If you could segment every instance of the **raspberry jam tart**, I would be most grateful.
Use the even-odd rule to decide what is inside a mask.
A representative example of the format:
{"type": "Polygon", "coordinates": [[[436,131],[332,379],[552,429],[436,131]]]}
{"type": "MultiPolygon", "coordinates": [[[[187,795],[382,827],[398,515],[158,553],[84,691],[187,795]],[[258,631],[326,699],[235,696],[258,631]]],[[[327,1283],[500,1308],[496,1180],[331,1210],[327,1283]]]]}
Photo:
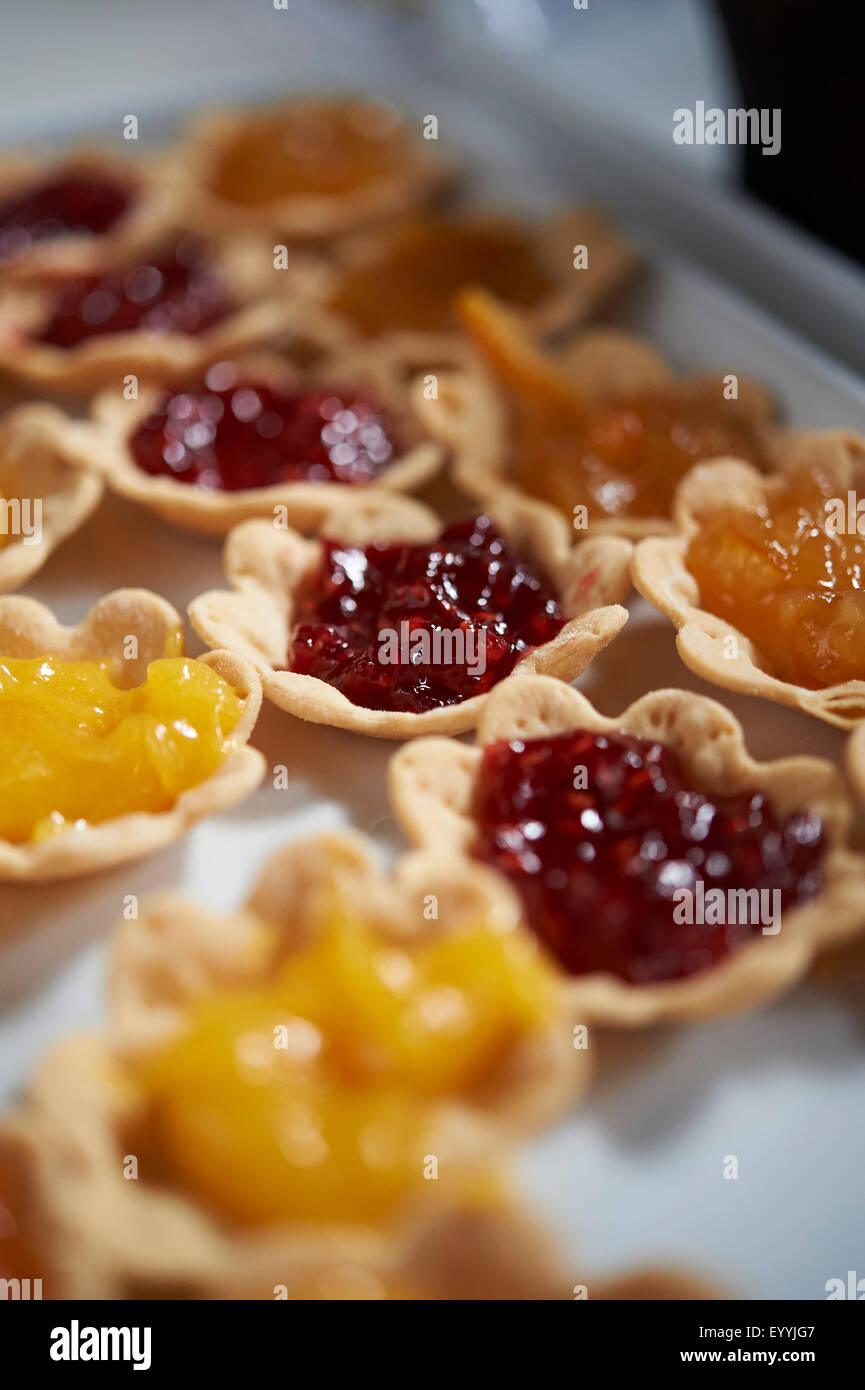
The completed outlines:
{"type": "Polygon", "coordinates": [[[814,690],[865,677],[865,590],[863,586],[865,543],[855,518],[850,526],[846,491],[838,498],[838,483],[818,467],[798,469],[781,489],[759,499],[754,508],[725,507],[706,517],[690,541],[685,562],[699,584],[701,607],[729,621],[755,643],[774,676],[814,690]]]}
{"type": "Polygon", "coordinates": [[[102,176],[69,173],[0,199],[0,266],[13,260],[37,243],[75,234],[103,235],[111,230],[128,209],[132,200],[130,191],[112,179],[102,176]]]}
{"type": "Polygon", "coordinates": [[[665,382],[604,399],[596,399],[551,356],[533,346],[514,317],[481,292],[461,293],[458,302],[459,316],[505,391],[511,418],[512,476],[528,494],[550,503],[570,518],[582,506],[589,521],[670,516],[675,485],[695,462],[730,455],[764,469],[766,462],[759,432],[749,412],[723,397],[720,381],[665,382]]]}
{"type": "Polygon", "coordinates": [[[779,818],[761,791],[710,797],[690,785],[675,754],[661,743],[623,734],[612,736],[579,730],[527,741],[495,742],[484,747],[474,807],[478,828],[473,854],[505,875],[522,898],[529,924],[570,974],[608,972],[635,986],[695,976],[722,961],[764,930],[763,905],[773,910],[772,931],[780,914],[817,895],[823,883],[824,828],[818,815],[805,811],[779,818]],[[735,910],[718,912],[719,894],[706,895],[718,888],[735,910]],[[746,907],[738,890],[753,890],[746,907]]]}
{"type": "Polygon", "coordinates": [[[207,257],[201,243],[186,238],[160,254],[152,263],[142,263],[101,275],[75,278],[56,290],[46,321],[33,337],[36,342],[64,349],[73,348],[86,340],[106,334],[137,331],[151,335],[176,334],[195,335],[205,331],[231,313],[234,307],[223,274],[207,257]]]}
{"type": "Polygon", "coordinates": [[[391,421],[372,395],[352,388],[294,389],[240,377],[230,363],[220,363],[211,368],[204,379],[180,393],[163,396],[130,439],[130,451],[137,466],[148,475],[163,475],[206,489],[232,492],[297,481],[334,482],[361,485],[375,480],[392,462],[396,452],[391,421]]]}
{"type": "Polygon", "coordinates": [[[551,640],[566,622],[549,579],[510,545],[487,516],[447,526],[435,542],[403,544],[381,543],[359,548],[324,539],[322,560],[299,597],[287,668],[297,673],[315,676],[341,691],[352,703],[370,709],[420,713],[455,704],[484,693],[510,672],[525,653],[551,640]]]}

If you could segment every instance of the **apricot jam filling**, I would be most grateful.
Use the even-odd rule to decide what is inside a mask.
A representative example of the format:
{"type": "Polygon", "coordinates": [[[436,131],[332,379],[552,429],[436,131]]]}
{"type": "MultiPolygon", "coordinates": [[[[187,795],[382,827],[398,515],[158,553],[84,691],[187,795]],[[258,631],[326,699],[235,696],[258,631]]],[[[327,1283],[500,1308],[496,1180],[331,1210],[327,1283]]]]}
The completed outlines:
{"type": "Polygon", "coordinates": [[[288,389],[241,377],[228,362],[212,366],[204,380],[177,394],[164,395],[132,436],[129,445],[135,464],[149,475],[164,475],[210,490],[235,491],[297,481],[336,482],[361,485],[373,480],[393,461],[395,449],[391,422],[372,395],[352,388],[288,389]]]}
{"type": "Polygon", "coordinates": [[[683,384],[634,392],[602,407],[588,400],[578,381],[569,377],[555,361],[529,343],[515,318],[483,294],[465,293],[458,298],[459,316],[506,391],[512,415],[511,474],[526,492],[550,503],[571,518],[579,507],[585,507],[588,519],[669,516],[676,484],[695,462],[729,454],[761,468],[766,464],[755,429],[733,403],[723,399],[720,386],[683,384]]]}
{"type": "Polygon", "coordinates": [[[780,920],[779,914],[814,896],[821,888],[825,841],[821,819],[807,810],[779,818],[762,792],[749,790],[712,797],[691,786],[676,755],[662,744],[623,734],[601,735],[579,730],[547,738],[495,743],[484,748],[475,801],[477,828],[474,855],[504,873],[523,900],[528,923],[568,972],[577,975],[604,970],[635,986],[684,978],[711,968],[780,920]],[[747,900],[734,890],[758,890],[747,900]]]}
{"type": "Polygon", "coordinates": [[[814,689],[865,677],[865,541],[855,528],[836,524],[832,500],[840,490],[826,473],[817,468],[798,470],[780,490],[762,498],[751,511],[728,506],[708,516],[690,541],[685,562],[699,585],[701,607],[731,622],[756,644],[775,677],[814,689]]]}
{"type": "Polygon", "coordinates": [[[162,252],[152,263],[134,265],[100,275],[76,278],[63,284],[54,293],[46,320],[33,338],[37,343],[69,349],[90,338],[113,333],[136,331],[153,335],[176,333],[194,335],[205,331],[234,310],[223,274],[206,257],[201,246],[190,239],[162,252]]]}
{"type": "Polygon", "coordinates": [[[106,234],[126,211],[131,201],[130,192],[114,180],[101,176],[68,174],[45,181],[37,186],[0,199],[0,264],[13,259],[27,250],[35,243],[79,233],[106,234]]]}
{"type": "MultiPolygon", "coordinates": [[[[314,942],[285,962],[269,985],[215,995],[190,1010],[185,1032],[140,1067],[148,1155],[160,1180],[177,1183],[231,1222],[259,1224],[281,1221],[376,1221],[413,1190],[422,1189],[436,1103],[479,1087],[501,1056],[520,1036],[543,1025],[552,1002],[552,978],[529,936],[518,927],[496,932],[482,922],[406,950],[380,940],[364,921],[338,908],[327,912],[314,942]]],[[[446,1184],[450,1176],[444,1163],[438,1175],[446,1184]]]]}
{"type": "Polygon", "coordinates": [[[212,192],[234,204],[250,206],[291,197],[336,198],[363,190],[402,171],[410,157],[401,121],[390,108],[363,101],[335,102],[300,102],[293,110],[277,112],[245,122],[219,153],[209,180],[212,192]]]}
{"type": "Polygon", "coordinates": [[[527,308],[536,305],[552,290],[552,282],[536,258],[523,231],[480,218],[458,222],[428,216],[405,223],[384,242],[376,259],[347,273],[331,301],[331,308],[352,321],[362,332],[373,335],[396,329],[438,332],[456,327],[452,301],[460,288],[478,284],[509,304],[527,308]]]}
{"type": "Polygon", "coordinates": [[[14,843],[43,840],[64,829],[96,824],[132,812],[161,812],[170,808],[183,791],[202,782],[216,771],[231,749],[231,737],[243,704],[231,687],[209,666],[189,658],[170,656],[150,662],[144,684],[123,690],[114,683],[108,663],[92,660],[62,661],[50,656],[31,659],[0,658],[0,837],[14,843]]]}
{"type": "Polygon", "coordinates": [[[450,705],[484,693],[510,672],[524,653],[552,639],[565,623],[550,580],[502,537],[488,516],[449,525],[433,543],[376,544],[362,548],[324,539],[322,560],[299,596],[289,654],[289,670],[321,678],[363,708],[419,713],[450,705]]]}

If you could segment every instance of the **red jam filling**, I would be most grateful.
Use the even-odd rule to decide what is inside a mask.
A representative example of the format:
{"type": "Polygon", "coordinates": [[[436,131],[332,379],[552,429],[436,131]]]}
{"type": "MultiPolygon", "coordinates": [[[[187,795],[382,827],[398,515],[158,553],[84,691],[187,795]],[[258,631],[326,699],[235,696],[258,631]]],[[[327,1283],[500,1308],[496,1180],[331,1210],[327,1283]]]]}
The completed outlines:
{"type": "Polygon", "coordinates": [[[130,205],[129,190],[108,179],[70,175],[54,179],[24,193],[0,199],[0,263],[10,260],[24,252],[34,243],[72,234],[103,234],[110,230],[130,205]]]}
{"type": "Polygon", "coordinates": [[[448,526],[434,543],[376,544],[363,549],[325,539],[323,559],[300,597],[289,653],[289,670],[315,676],[340,690],[353,704],[372,709],[419,713],[457,703],[485,692],[509,673],[524,653],[552,639],[565,623],[550,581],[505,541],[487,516],[448,526]]]}
{"type": "Polygon", "coordinates": [[[113,273],[73,279],[58,289],[47,321],[34,341],[68,349],[91,337],[133,330],[155,335],[174,333],[193,335],[201,333],[226,316],[233,308],[222,273],[207,260],[200,245],[184,240],[152,263],[132,266],[113,273]]]}
{"type": "Polygon", "coordinates": [[[297,481],[337,482],[361,485],[372,481],[392,462],[395,450],[389,420],[370,395],[332,388],[302,391],[276,388],[257,381],[238,379],[230,363],[221,363],[210,369],[204,381],[182,393],[163,397],[129,441],[136,465],[149,475],[169,475],[182,482],[213,490],[235,491],[297,481]]]}
{"type": "Polygon", "coordinates": [[[806,811],[779,818],[760,791],[711,798],[687,784],[677,757],[665,745],[625,735],[605,736],[579,730],[554,737],[492,744],[484,749],[475,802],[479,831],[474,854],[506,875],[521,896],[531,926],[571,974],[607,971],[632,984],[674,980],[707,970],[761,932],[774,905],[782,913],[820,890],[825,843],[821,819],[806,811]],[[760,906],[754,893],[746,908],[740,889],[767,890],[760,906]]]}

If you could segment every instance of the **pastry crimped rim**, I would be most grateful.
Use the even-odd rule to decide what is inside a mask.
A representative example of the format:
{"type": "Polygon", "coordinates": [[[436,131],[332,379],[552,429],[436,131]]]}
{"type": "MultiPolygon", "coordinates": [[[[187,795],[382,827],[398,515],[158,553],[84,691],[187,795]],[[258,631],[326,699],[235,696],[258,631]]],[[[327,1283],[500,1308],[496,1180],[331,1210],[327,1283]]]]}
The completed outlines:
{"type": "MultiPolygon", "coordinates": [[[[321,543],[263,521],[251,521],[236,527],[227,538],[222,563],[233,589],[208,591],[193,600],[188,611],[193,628],[208,646],[236,650],[257,667],[266,699],[297,717],[381,738],[404,739],[431,733],[460,733],[475,727],[490,694],[480,694],[450,706],[421,713],[369,709],[353,704],[343,693],[317,677],[278,669],[288,656],[294,595],[321,558],[321,543]]],[[[508,678],[520,679],[538,669],[565,681],[575,679],[624,626],[628,613],[621,604],[627,594],[630,543],[617,537],[600,537],[574,543],[562,518],[521,498],[506,497],[488,508],[489,513],[529,559],[537,558],[555,587],[568,622],[553,640],[526,653],[508,678]]],[[[440,534],[444,523],[433,511],[413,499],[380,495],[375,498],[367,495],[338,504],[323,520],[319,534],[362,546],[378,539],[413,542],[430,541],[440,534]]]]}
{"type": "MultiPolygon", "coordinates": [[[[274,276],[289,276],[294,284],[300,269],[275,270],[272,249],[265,239],[250,236],[212,241],[208,257],[224,272],[237,307],[200,334],[146,333],[138,329],[94,335],[67,349],[35,342],[28,335],[44,322],[58,285],[50,280],[0,286],[0,369],[15,380],[57,391],[89,391],[114,380],[122,390],[124,375],[133,374],[150,381],[172,383],[199,372],[212,363],[289,335],[304,316],[301,307],[293,307],[286,283],[275,284],[274,276]]],[[[165,237],[149,249],[158,255],[171,240],[165,237]]],[[[172,233],[181,240],[184,233],[173,226],[172,233]]],[[[104,268],[114,270],[117,266],[109,262],[104,268]]]]}
{"type": "Polygon", "coordinates": [[[274,514],[274,508],[284,508],[287,524],[302,530],[314,529],[338,500],[373,491],[408,492],[431,480],[444,464],[445,449],[440,443],[422,436],[402,376],[403,354],[381,339],[361,352],[352,349],[327,354],[306,371],[294,367],[285,359],[268,353],[240,355],[232,359],[239,371],[284,385],[372,387],[394,421],[396,431],[408,445],[377,478],[362,486],[336,482],[297,481],[234,492],[203,488],[165,476],[150,476],[137,466],[128,447],[129,436],[146,417],[162,391],[159,387],[144,387],[136,400],[126,400],[120,389],[102,391],[92,405],[93,426],[77,434],[82,457],[96,466],[114,491],[180,526],[210,535],[223,535],[243,520],[274,514]]]}
{"type": "Polygon", "coordinates": [[[107,146],[86,145],[48,160],[41,154],[11,153],[0,159],[0,199],[21,189],[35,188],[55,176],[102,174],[131,190],[135,199],[107,233],[78,232],[38,241],[20,255],[0,264],[0,283],[40,278],[87,276],[116,260],[121,261],[147,249],[171,222],[174,200],[164,176],[164,157],[158,154],[123,156],[107,146]]]}
{"type": "MultiPolygon", "coordinates": [[[[215,651],[198,658],[217,672],[245,702],[230,738],[234,746],[214,774],[179,794],[172,808],[160,813],[137,812],[63,831],[41,842],[13,843],[0,838],[0,882],[32,882],[77,877],[155,852],[184,835],[199,819],[229,807],[252,793],[263,778],[266,763],[261,753],[247,745],[261,705],[260,683],[253,667],[234,652],[215,651]]],[[[103,596],[76,627],[62,627],[50,609],[28,596],[0,597],[0,657],[27,658],[51,654],[68,661],[115,658],[118,671],[128,675],[127,686],[144,680],[149,662],[165,655],[166,640],[181,629],[181,619],[169,603],[145,589],[120,589],[103,596]],[[121,656],[124,638],[132,633],[139,639],[139,656],[125,661],[121,656]]]]}
{"type": "Polygon", "coordinates": [[[76,426],[62,412],[47,404],[35,403],[16,406],[0,419],[0,506],[8,491],[14,499],[25,497],[42,502],[42,534],[38,543],[26,543],[23,537],[9,537],[0,550],[0,593],[19,588],[39,571],[56,548],[79,528],[95,510],[103,495],[104,483],[93,471],[82,466],[68,446],[69,434],[76,426]]]}
{"type": "Polygon", "coordinates": [[[745,462],[727,457],[696,465],[680,482],[673,505],[678,531],[673,537],[644,539],[635,550],[632,566],[633,583],[642,595],[677,627],[677,653],[691,670],[714,684],[736,692],[759,696],[804,712],[845,730],[865,718],[865,680],[852,680],[816,690],[774,677],[762,664],[759,647],[727,620],[702,609],[697,582],[685,563],[689,542],[707,517],[732,505],[749,506],[784,489],[789,471],[812,460],[832,474],[844,494],[853,481],[855,453],[865,460],[865,439],[844,430],[789,435],[780,456],[782,468],[778,474],[764,475],[745,462]],[[730,639],[735,643],[735,657],[724,654],[730,639]]]}
{"type": "MultiPolygon", "coordinates": [[[[289,115],[299,107],[346,105],[345,96],[298,96],[277,106],[223,109],[197,118],[177,150],[171,167],[183,201],[183,218],[188,226],[206,231],[274,230],[290,240],[306,242],[322,241],[406,212],[427,204],[452,175],[447,161],[427,149],[419,131],[414,139],[405,116],[397,113],[406,150],[403,168],[371,186],[335,197],[296,193],[261,203],[243,204],[226,199],[209,188],[208,179],[219,153],[243,126],[269,122],[282,111],[289,115]]],[[[389,104],[357,96],[358,103],[368,106],[389,104]]]]}
{"type": "MultiPolygon", "coordinates": [[[[182,1033],[187,1008],[210,992],[266,982],[280,961],[313,940],[334,900],[334,890],[397,950],[485,918],[522,932],[497,875],[478,875],[461,863],[433,854],[407,854],[387,876],[377,867],[369,842],[353,831],[296,841],[270,857],[244,905],[237,912],[216,914],[177,894],[164,894],[144,905],[139,920],[123,922],[114,943],[109,986],[111,1009],[105,1034],[64,1043],[50,1055],[22,1107],[0,1131],[0,1160],[15,1169],[65,1297],[127,1297],[129,1288],[171,1289],[181,1286],[197,1297],[220,1297],[254,1283],[290,1286],[347,1266],[399,1284],[404,1271],[414,1267],[423,1276],[424,1254],[440,1236],[454,1199],[423,1186],[379,1225],[288,1221],[264,1227],[232,1226],[182,1190],[126,1181],[122,1169],[124,1123],[135,1104],[134,1080],[122,1067],[182,1033]],[[431,892],[438,896],[438,921],[423,915],[431,892]]],[[[547,1024],[517,1037],[508,1055],[500,1055],[481,1088],[432,1101],[431,1152],[455,1164],[454,1181],[473,1180],[496,1165],[522,1134],[563,1113],[588,1084],[592,1060],[574,1049],[564,1001],[556,998],[547,1024]]],[[[507,1263],[528,1273],[512,1251],[505,1211],[491,1217],[507,1263]]]]}
{"type": "Polygon", "coordinates": [[[858,725],[851,734],[847,741],[845,749],[845,764],[848,776],[860,802],[865,807],[865,722],[858,725]]]}
{"type": "MultiPolygon", "coordinates": [[[[481,501],[507,493],[522,497],[529,495],[511,475],[509,457],[512,433],[507,393],[500,388],[490,367],[474,351],[468,364],[439,376],[437,399],[426,399],[420,381],[414,387],[416,407],[432,436],[443,439],[453,452],[452,475],[455,482],[465,493],[481,501]]],[[[664,360],[642,337],[619,329],[586,328],[552,355],[555,363],[579,381],[582,390],[601,407],[635,391],[671,385],[697,390],[725,375],[721,369],[687,378],[674,373],[664,360]]],[[[625,517],[589,519],[588,531],[596,535],[613,534],[633,539],[674,532],[676,523],[669,517],[625,517]]],[[[770,428],[771,400],[761,386],[738,373],[739,396],[729,406],[747,413],[764,434],[767,451],[773,445],[774,431],[770,428]]],[[[531,499],[560,517],[564,513],[545,499],[531,499]]]]}
{"type": "Polygon", "coordinates": [[[680,757],[686,774],[698,788],[717,795],[751,787],[765,792],[780,815],[807,807],[822,816],[828,842],[822,862],[825,884],[815,899],[787,910],[781,931],[775,936],[759,936],[707,971],[673,982],[632,985],[605,971],[575,976],[562,973],[562,987],[588,1022],[626,1027],[731,1014],[766,1003],[804,977],[818,953],[839,946],[865,929],[865,858],[845,846],[852,811],[841,772],[825,760],[801,756],[759,763],[748,755],[740,725],[727,709],[706,697],[675,689],[655,691],[638,699],[618,717],[604,717],[575,689],[542,676],[520,682],[506,680],[492,692],[479,723],[475,747],[445,739],[423,740],[401,749],[391,760],[388,773],[390,801],[403,828],[414,844],[468,856],[477,831],[471,807],[482,745],[504,739],[532,739],[577,729],[613,734],[624,732],[662,742],[680,757]]]}
{"type": "MultiPolygon", "coordinates": [[[[534,223],[528,219],[481,209],[451,213],[448,219],[456,225],[481,223],[492,230],[522,231],[553,286],[537,305],[529,307],[508,304],[509,309],[533,334],[550,335],[587,320],[626,283],[636,268],[636,259],[628,243],[600,211],[590,206],[578,206],[534,223]],[[590,250],[590,268],[580,272],[573,268],[571,247],[585,244],[590,250]]],[[[402,328],[390,328],[380,335],[369,334],[328,303],[347,273],[377,262],[382,244],[400,233],[399,222],[383,230],[361,232],[336,243],[319,266],[314,291],[321,331],[338,344],[347,341],[368,344],[383,336],[393,341],[395,347],[405,345],[407,356],[413,356],[421,367],[428,360],[431,371],[439,361],[462,367],[471,355],[464,335],[456,325],[452,331],[402,328]]]]}

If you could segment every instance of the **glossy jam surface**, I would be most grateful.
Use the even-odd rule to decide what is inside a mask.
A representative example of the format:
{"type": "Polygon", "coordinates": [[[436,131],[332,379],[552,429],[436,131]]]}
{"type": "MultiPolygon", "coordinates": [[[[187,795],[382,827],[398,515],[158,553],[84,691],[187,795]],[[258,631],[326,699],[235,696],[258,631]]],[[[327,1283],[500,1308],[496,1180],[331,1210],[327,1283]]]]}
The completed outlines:
{"type": "Polygon", "coordinates": [[[510,304],[526,307],[535,305],[552,290],[552,283],[532,252],[525,233],[518,229],[480,219],[460,222],[431,218],[409,221],[385,241],[377,258],[347,273],[330,305],[369,335],[400,328],[435,332],[455,327],[451,303],[459,290],[466,285],[480,285],[510,304]]]}
{"type": "Polygon", "coordinates": [[[485,747],[476,792],[477,856],[506,875],[522,898],[530,925],[570,973],[610,972],[632,985],[673,980],[703,972],[746,943],[767,924],[756,903],[728,911],[726,894],[732,889],[778,889],[780,899],[765,898],[765,908],[789,909],[820,890],[824,830],[818,816],[804,811],[779,820],[761,792],[709,797],[690,785],[676,756],[662,744],[625,735],[607,736],[577,731],[525,742],[497,743],[485,747]],[[725,893],[723,920],[712,923],[714,912],[697,907],[711,888],[725,893]],[[681,891],[692,893],[689,925],[687,902],[681,891]]]}
{"type": "Polygon", "coordinates": [[[423,1180],[431,1104],[479,1085],[518,1036],[543,1024],[551,1002],[551,975],[529,936],[518,928],[494,932],[483,923],[406,950],[382,941],[362,922],[335,909],[312,945],[290,957],[267,987],[214,996],[194,1008],[185,1033],[146,1063],[140,1078],[149,1104],[146,1129],[155,1165],[230,1221],[264,1224],[281,1220],[377,1220],[412,1189],[439,1187],[423,1180]]]}
{"type": "Polygon", "coordinates": [[[400,120],[390,108],[365,101],[298,103],[292,110],[278,112],[247,121],[218,154],[209,182],[215,194],[235,204],[250,206],[289,197],[336,198],[363,190],[400,171],[407,161],[407,145],[400,120]]]}
{"type": "Polygon", "coordinates": [[[298,603],[290,649],[289,670],[318,677],[342,692],[352,703],[366,708],[419,713],[457,703],[485,692],[510,672],[523,653],[552,639],[565,623],[554,590],[546,577],[508,544],[487,516],[448,526],[434,543],[376,544],[364,549],[325,539],[321,564],[308,581],[298,603]]]}
{"type": "Polygon", "coordinates": [[[174,333],[193,335],[206,331],[234,309],[223,274],[204,255],[199,245],[185,240],[149,264],[141,264],[99,276],[83,277],[67,282],[56,291],[47,319],[34,339],[39,343],[68,349],[88,339],[106,334],[134,331],[155,335],[174,333]]]}
{"type": "Polygon", "coordinates": [[[70,174],[52,180],[18,194],[0,198],[0,264],[21,255],[35,243],[77,233],[103,234],[109,231],[130,205],[129,191],[114,181],[104,178],[77,176],[70,174]]]}
{"type": "Polygon", "coordinates": [[[200,783],[216,771],[226,757],[242,705],[236,693],[210,667],[192,659],[172,656],[150,662],[145,683],[126,691],[114,684],[107,664],[95,661],[63,662],[54,657],[15,659],[0,657],[0,837],[17,843],[44,839],[60,831],[138,811],[159,812],[169,809],[182,791],[200,783]]]}
{"type": "Polygon", "coordinates": [[[460,296],[460,314],[471,335],[507,392],[512,412],[511,472],[527,492],[553,504],[569,517],[581,506],[586,508],[587,520],[626,517],[669,516],[676,483],[694,463],[727,454],[763,466],[762,449],[752,424],[735,402],[723,399],[721,385],[677,386],[636,392],[603,407],[586,398],[577,379],[569,377],[557,363],[526,340],[518,323],[492,300],[480,295],[460,296]]]}
{"type": "Polygon", "coordinates": [[[361,485],[373,480],[392,462],[395,451],[391,421],[370,394],[340,389],[293,390],[238,378],[229,364],[221,363],[210,369],[205,380],[180,393],[163,397],[130,439],[130,450],[137,466],[150,475],[168,475],[180,481],[208,489],[235,491],[297,481],[337,482],[361,485]]]}
{"type": "Polygon", "coordinates": [[[865,676],[865,538],[858,534],[858,520],[849,514],[847,490],[840,490],[827,475],[816,469],[797,473],[782,490],[749,511],[728,507],[708,517],[690,542],[685,561],[699,584],[701,605],[734,625],[755,643],[776,677],[815,689],[865,676]],[[832,502],[841,503],[839,515],[832,502]]]}

